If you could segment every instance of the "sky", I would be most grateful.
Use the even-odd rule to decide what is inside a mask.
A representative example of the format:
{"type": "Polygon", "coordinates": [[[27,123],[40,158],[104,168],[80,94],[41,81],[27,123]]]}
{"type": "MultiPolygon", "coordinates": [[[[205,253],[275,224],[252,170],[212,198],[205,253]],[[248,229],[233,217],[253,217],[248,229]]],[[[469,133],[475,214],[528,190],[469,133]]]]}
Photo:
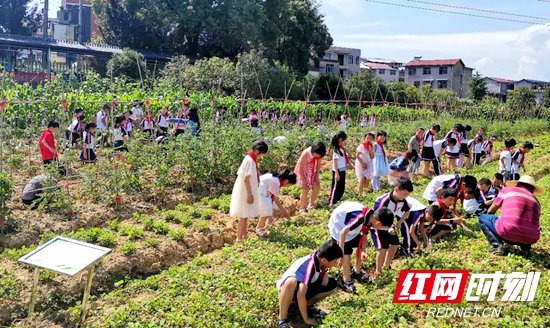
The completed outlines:
{"type": "Polygon", "coordinates": [[[420,55],[425,59],[442,59],[461,58],[468,67],[474,68],[484,76],[506,78],[516,80],[526,78],[550,81],[550,0],[420,0],[420,1],[539,17],[540,19],[503,15],[436,6],[405,0],[379,0],[383,2],[496,17],[542,24],[538,25],[496,20],[414,9],[370,2],[366,0],[321,0],[320,10],[325,16],[325,21],[334,40],[333,45],[361,49],[361,56],[393,59],[405,63],[420,55]]]}

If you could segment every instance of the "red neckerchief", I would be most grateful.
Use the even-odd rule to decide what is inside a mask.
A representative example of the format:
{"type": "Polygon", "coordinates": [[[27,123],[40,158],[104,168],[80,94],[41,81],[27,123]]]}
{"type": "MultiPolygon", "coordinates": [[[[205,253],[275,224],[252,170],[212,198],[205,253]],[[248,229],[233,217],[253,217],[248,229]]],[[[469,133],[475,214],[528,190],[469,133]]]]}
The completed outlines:
{"type": "Polygon", "coordinates": [[[347,165],[348,164],[350,163],[347,153],[347,152],[343,146],[340,146],[341,150],[342,148],[343,154],[347,165]]]}
{"type": "Polygon", "coordinates": [[[416,139],[419,144],[421,143],[421,138],[415,135],[416,139]]]}
{"type": "Polygon", "coordinates": [[[383,143],[377,140],[376,143],[377,143],[379,147],[381,147],[384,157],[385,155],[386,157],[386,153],[385,152],[383,143]]]}
{"type": "Polygon", "coordinates": [[[523,164],[525,157],[525,151],[521,148],[518,149],[518,150],[521,154],[521,156],[522,154],[521,159],[519,163],[520,165],[523,164]]]}
{"type": "MultiPolygon", "coordinates": [[[[176,117],[179,119],[183,119],[184,119],[186,115],[184,114],[181,115],[176,117]]],[[[178,122],[176,124],[176,129],[178,129],[180,125],[180,123],[178,119],[178,122]]]]}
{"type": "Polygon", "coordinates": [[[455,133],[455,134],[457,138],[457,145],[460,145],[461,143],[461,138],[462,140],[461,135],[461,133],[455,133]]]}
{"type": "MultiPolygon", "coordinates": [[[[365,223],[362,228],[361,233],[361,235],[360,239],[356,253],[356,257],[360,260],[362,247],[364,240],[365,236],[371,228],[368,226],[368,222],[365,222],[365,223]]],[[[364,207],[362,213],[363,218],[365,218],[366,215],[370,209],[371,208],[364,207]]]]}
{"type": "Polygon", "coordinates": [[[283,187],[284,183],[284,181],[279,178],[279,181],[280,187],[283,187]]]}
{"type": "Polygon", "coordinates": [[[371,150],[369,149],[373,146],[371,144],[367,142],[363,142],[362,144],[366,150],[371,150]]]}
{"type": "Polygon", "coordinates": [[[74,114],[73,117],[73,119],[78,117],[77,114],[74,114]]]}
{"type": "Polygon", "coordinates": [[[317,169],[317,165],[319,161],[321,158],[317,156],[313,156],[312,154],[313,159],[313,163],[314,173],[318,172],[316,171],[317,169]]]}
{"type": "Polygon", "coordinates": [[[249,151],[248,154],[253,160],[255,162],[256,168],[257,176],[258,186],[260,183],[260,176],[259,169],[257,161],[257,157],[256,156],[253,152],[249,151]]]}
{"type": "Polygon", "coordinates": [[[448,217],[447,212],[447,208],[441,199],[438,199],[437,201],[439,205],[443,210],[444,213],[442,219],[447,219],[448,217]]]}

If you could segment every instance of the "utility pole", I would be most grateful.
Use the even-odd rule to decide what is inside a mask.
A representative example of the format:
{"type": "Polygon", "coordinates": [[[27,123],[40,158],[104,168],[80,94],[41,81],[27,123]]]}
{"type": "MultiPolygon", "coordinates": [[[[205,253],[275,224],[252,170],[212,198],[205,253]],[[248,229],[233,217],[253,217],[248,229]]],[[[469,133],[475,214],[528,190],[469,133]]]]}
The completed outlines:
{"type": "MultiPolygon", "coordinates": [[[[49,4],[49,0],[44,0],[44,12],[43,16],[44,21],[43,28],[43,38],[48,38],[48,24],[49,4]]],[[[50,74],[50,67],[49,63],[50,59],[49,54],[50,56],[50,51],[42,50],[42,63],[43,69],[44,69],[50,74]]],[[[50,80],[50,76],[49,74],[48,77],[48,81],[50,80]]]]}
{"type": "MultiPolygon", "coordinates": [[[[79,0],[79,18],[78,23],[79,21],[78,30],[78,42],[81,43],[83,42],[83,30],[84,32],[83,23],[83,0],[79,0]]],[[[77,72],[80,73],[81,69],[81,65],[82,58],[80,54],[77,57],[77,72]]]]}

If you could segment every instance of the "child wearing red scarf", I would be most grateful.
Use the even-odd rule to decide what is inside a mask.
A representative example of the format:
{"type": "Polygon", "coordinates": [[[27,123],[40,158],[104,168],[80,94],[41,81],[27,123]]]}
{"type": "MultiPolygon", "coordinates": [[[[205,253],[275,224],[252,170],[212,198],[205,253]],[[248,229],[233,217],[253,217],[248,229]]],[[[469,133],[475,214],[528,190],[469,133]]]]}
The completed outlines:
{"type": "Polygon", "coordinates": [[[524,142],[524,143],[522,148],[517,149],[514,153],[512,157],[512,180],[516,181],[519,180],[520,176],[520,169],[523,168],[524,173],[525,171],[525,167],[524,163],[525,159],[525,155],[531,151],[534,147],[534,145],[530,142],[528,141],[524,142]]]}
{"type": "Polygon", "coordinates": [[[311,209],[314,209],[316,205],[316,201],[320,190],[320,183],[319,174],[321,167],[321,158],[326,155],[326,145],[322,142],[317,142],[303,151],[296,165],[294,172],[297,178],[297,182],[296,185],[302,189],[300,200],[300,213],[304,213],[311,209]],[[308,195],[311,190],[311,196],[308,207],[308,195]]]}
{"type": "Polygon", "coordinates": [[[341,131],[336,135],[332,138],[331,147],[332,145],[333,155],[332,182],[329,205],[334,206],[341,200],[343,195],[345,191],[345,186],[346,170],[348,166],[352,166],[352,164],[350,163],[348,155],[343,145],[347,137],[345,132],[341,131]]]}
{"type": "Polygon", "coordinates": [[[143,132],[145,133],[147,141],[148,140],[152,140],[153,135],[154,133],[155,125],[155,121],[152,117],[152,114],[150,110],[146,110],[145,112],[145,116],[141,124],[143,132]]]}
{"type": "Polygon", "coordinates": [[[368,187],[372,179],[373,171],[373,162],[374,154],[372,145],[374,141],[375,136],[373,132],[366,132],[364,141],[357,147],[356,152],[355,170],[359,185],[358,186],[358,193],[361,197],[363,194],[364,188],[368,187]]]}
{"type": "Polygon", "coordinates": [[[243,161],[237,173],[238,175],[232,193],[230,207],[230,217],[239,218],[238,225],[236,242],[240,242],[247,237],[247,230],[248,218],[254,218],[260,216],[260,195],[259,191],[260,179],[260,174],[258,165],[258,161],[262,156],[268,152],[268,145],[263,141],[255,141],[243,161]]]}
{"type": "Polygon", "coordinates": [[[296,175],[289,170],[285,170],[279,173],[269,173],[263,174],[260,178],[259,194],[260,202],[260,218],[255,232],[261,237],[265,236],[268,233],[264,230],[271,228],[274,210],[274,205],[279,209],[284,217],[290,217],[290,212],[279,202],[279,193],[281,187],[287,187],[296,184],[296,175]]]}
{"type": "Polygon", "coordinates": [[[374,191],[380,191],[380,178],[389,174],[389,167],[386,154],[384,145],[388,134],[384,131],[379,131],[377,134],[377,138],[376,142],[373,147],[374,147],[373,151],[375,156],[373,160],[373,181],[372,183],[374,191]]]}
{"type": "Polygon", "coordinates": [[[504,175],[504,182],[513,180],[512,171],[512,154],[517,143],[515,139],[511,138],[505,140],[505,147],[502,151],[500,155],[499,164],[499,169],[500,173],[504,175]]]}
{"type": "Polygon", "coordinates": [[[410,150],[403,154],[392,161],[389,166],[390,171],[388,177],[390,185],[394,186],[400,177],[401,178],[409,179],[409,173],[407,169],[410,163],[414,163],[418,158],[418,153],[414,150],[410,150]]]}
{"type": "MultiPolygon", "coordinates": [[[[410,138],[408,145],[408,151],[414,150],[420,155],[421,153],[420,148],[422,141],[422,136],[424,135],[425,129],[422,127],[418,127],[416,130],[415,135],[410,138]]],[[[410,175],[411,179],[416,179],[420,165],[421,161],[420,156],[418,156],[417,160],[413,162],[410,162],[409,166],[408,166],[407,170],[410,175]]]]}

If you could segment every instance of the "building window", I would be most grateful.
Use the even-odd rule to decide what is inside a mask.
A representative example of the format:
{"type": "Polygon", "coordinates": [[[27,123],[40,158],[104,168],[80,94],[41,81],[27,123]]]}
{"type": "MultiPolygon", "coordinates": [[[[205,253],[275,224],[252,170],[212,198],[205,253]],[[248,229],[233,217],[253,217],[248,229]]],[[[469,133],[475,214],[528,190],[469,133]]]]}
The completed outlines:
{"type": "Polygon", "coordinates": [[[432,81],[423,81],[423,85],[429,84],[431,86],[432,85],[432,81]]]}
{"type": "Polygon", "coordinates": [[[385,69],[379,69],[378,72],[380,75],[384,75],[385,73],[385,69]]]}
{"type": "Polygon", "coordinates": [[[394,70],[390,70],[390,75],[396,75],[396,71],[394,70]]]}
{"type": "Polygon", "coordinates": [[[410,68],[408,71],[408,75],[416,75],[416,68],[410,68]]]}
{"type": "Polygon", "coordinates": [[[441,89],[447,89],[447,80],[439,80],[438,83],[438,88],[441,89]]]}
{"type": "Polygon", "coordinates": [[[418,88],[420,87],[420,81],[415,81],[414,84],[415,87],[418,88]]]}
{"type": "Polygon", "coordinates": [[[327,64],[326,67],[326,73],[332,73],[334,69],[334,65],[332,64],[327,64]]]}
{"type": "Polygon", "coordinates": [[[427,67],[429,68],[423,68],[423,75],[431,75],[431,68],[427,67]]]}
{"type": "Polygon", "coordinates": [[[448,73],[448,68],[446,67],[440,67],[439,70],[439,75],[447,75],[448,73]]]}
{"type": "Polygon", "coordinates": [[[356,65],[359,65],[360,63],[360,57],[358,56],[356,56],[356,65]]]}
{"type": "Polygon", "coordinates": [[[331,60],[331,54],[329,53],[325,53],[324,57],[322,58],[325,60],[331,60]]]}
{"type": "Polygon", "coordinates": [[[354,61],[354,60],[352,55],[348,55],[348,59],[347,62],[349,65],[353,65],[354,61]]]}

